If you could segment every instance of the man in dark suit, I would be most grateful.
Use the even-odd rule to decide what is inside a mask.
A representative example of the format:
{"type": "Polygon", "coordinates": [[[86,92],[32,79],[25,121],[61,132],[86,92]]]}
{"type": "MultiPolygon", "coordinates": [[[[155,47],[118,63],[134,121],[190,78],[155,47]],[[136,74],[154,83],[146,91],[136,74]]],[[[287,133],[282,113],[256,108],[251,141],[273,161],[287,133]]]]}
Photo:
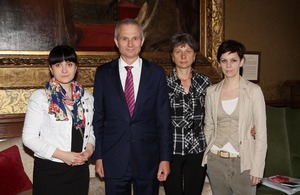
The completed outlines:
{"type": "Polygon", "coordinates": [[[97,68],[95,77],[94,94],[95,102],[94,100],[95,111],[93,123],[96,140],[96,144],[93,157],[96,161],[96,171],[101,177],[105,177],[105,187],[107,195],[131,195],[131,184],[133,184],[134,195],[158,195],[159,181],[165,181],[170,171],[169,165],[172,155],[172,130],[171,126],[169,102],[167,88],[166,76],[163,68],[144,59],[139,56],[144,40],[142,28],[134,19],[126,19],[121,21],[116,25],[114,41],[120,52],[120,57],[112,61],[97,68]],[[133,78],[132,100],[127,101],[129,96],[126,89],[128,85],[126,81],[131,73],[133,78]],[[129,73],[127,66],[131,66],[129,73]]]}

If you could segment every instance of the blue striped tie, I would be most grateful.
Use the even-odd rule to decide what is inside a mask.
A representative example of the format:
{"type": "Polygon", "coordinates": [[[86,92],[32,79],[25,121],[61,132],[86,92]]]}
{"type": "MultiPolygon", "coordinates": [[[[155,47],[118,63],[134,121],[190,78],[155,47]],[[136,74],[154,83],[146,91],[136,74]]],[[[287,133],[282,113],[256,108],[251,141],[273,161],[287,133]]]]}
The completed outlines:
{"type": "Polygon", "coordinates": [[[135,103],[134,92],[133,76],[131,70],[134,67],[130,66],[125,66],[125,68],[127,71],[127,76],[125,84],[125,90],[124,92],[125,96],[129,111],[130,115],[131,118],[134,110],[135,103]]]}

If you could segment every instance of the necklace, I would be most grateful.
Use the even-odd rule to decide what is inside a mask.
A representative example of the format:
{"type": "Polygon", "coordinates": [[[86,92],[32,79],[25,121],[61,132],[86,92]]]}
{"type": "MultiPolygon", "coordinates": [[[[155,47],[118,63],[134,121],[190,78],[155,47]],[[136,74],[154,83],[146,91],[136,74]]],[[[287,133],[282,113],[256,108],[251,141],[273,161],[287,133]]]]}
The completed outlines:
{"type": "Polygon", "coordinates": [[[66,92],[65,96],[67,100],[72,100],[72,90],[71,86],[67,88],[69,89],[64,91],[66,91],[66,92]]]}

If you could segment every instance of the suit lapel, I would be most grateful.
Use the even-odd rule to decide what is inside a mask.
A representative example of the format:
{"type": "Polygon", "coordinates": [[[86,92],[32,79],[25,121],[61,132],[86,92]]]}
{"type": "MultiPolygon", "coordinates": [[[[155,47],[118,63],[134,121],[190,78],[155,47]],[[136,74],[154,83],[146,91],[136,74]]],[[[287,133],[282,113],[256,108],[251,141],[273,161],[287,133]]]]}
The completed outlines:
{"type": "Polygon", "coordinates": [[[141,76],[140,79],[139,87],[137,95],[135,107],[133,115],[134,118],[136,112],[138,112],[139,107],[143,106],[142,103],[143,97],[147,92],[147,86],[149,82],[149,77],[150,79],[151,71],[149,67],[151,65],[144,60],[142,62],[141,76]]]}
{"type": "MultiPolygon", "coordinates": [[[[134,118],[135,114],[140,106],[141,103],[142,105],[143,96],[147,91],[147,85],[149,81],[149,78],[151,74],[151,73],[149,66],[151,65],[143,60],[142,63],[141,75],[140,80],[138,92],[136,100],[136,102],[133,115],[132,118],[134,118]]],[[[129,117],[129,113],[126,100],[125,97],[121,83],[121,81],[119,71],[119,63],[118,59],[114,61],[113,60],[112,64],[109,74],[111,75],[112,85],[116,90],[118,94],[119,97],[123,103],[124,107],[125,110],[129,117]]]]}
{"type": "MultiPolygon", "coordinates": [[[[112,64],[111,71],[110,69],[109,73],[111,76],[112,86],[115,87],[118,95],[117,95],[121,100],[123,102],[124,108],[128,114],[129,115],[127,104],[124,93],[121,82],[119,71],[119,61],[118,59],[112,62],[112,64]]],[[[114,98],[116,97],[111,97],[114,98]]],[[[113,88],[112,90],[114,90],[113,88]]]]}

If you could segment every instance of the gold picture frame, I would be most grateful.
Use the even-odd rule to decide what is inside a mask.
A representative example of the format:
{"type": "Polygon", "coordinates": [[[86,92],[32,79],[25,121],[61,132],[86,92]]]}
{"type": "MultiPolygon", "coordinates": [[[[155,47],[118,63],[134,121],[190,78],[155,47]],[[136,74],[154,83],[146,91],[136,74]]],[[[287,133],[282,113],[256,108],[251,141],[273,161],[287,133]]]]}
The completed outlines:
{"type": "MultiPolygon", "coordinates": [[[[38,88],[42,88],[50,78],[47,58],[50,51],[16,51],[2,50],[0,53],[0,95],[1,99],[0,104],[0,116],[22,114],[26,112],[27,103],[30,96],[33,91],[38,88]]],[[[217,48],[224,39],[224,0],[200,0],[200,52],[197,56],[196,63],[194,69],[198,72],[208,75],[211,79],[213,83],[221,80],[221,74],[217,66],[216,59],[217,48]]],[[[77,51],[79,59],[79,66],[77,80],[84,85],[87,90],[92,92],[93,88],[94,73],[97,67],[102,64],[110,61],[118,56],[118,52],[77,51]]],[[[163,66],[168,73],[173,67],[171,63],[169,52],[143,52],[142,56],[150,60],[163,66]]]]}
{"type": "MultiPolygon", "coordinates": [[[[0,83],[0,90],[13,89],[33,89],[42,87],[49,78],[47,56],[50,51],[16,51],[2,50],[0,53],[0,80],[5,81],[0,83]]],[[[207,67],[206,68],[213,80],[218,80],[220,74],[217,67],[216,58],[217,49],[224,38],[224,0],[200,0],[200,52],[197,58],[196,65],[202,66],[212,66],[214,70],[211,70],[207,67]]],[[[101,64],[105,63],[118,56],[117,52],[106,52],[84,51],[77,51],[80,60],[79,75],[79,79],[89,87],[92,87],[95,68],[101,64]]],[[[168,52],[149,52],[145,51],[141,55],[150,60],[162,65],[168,71],[172,68],[168,52]]]]}

